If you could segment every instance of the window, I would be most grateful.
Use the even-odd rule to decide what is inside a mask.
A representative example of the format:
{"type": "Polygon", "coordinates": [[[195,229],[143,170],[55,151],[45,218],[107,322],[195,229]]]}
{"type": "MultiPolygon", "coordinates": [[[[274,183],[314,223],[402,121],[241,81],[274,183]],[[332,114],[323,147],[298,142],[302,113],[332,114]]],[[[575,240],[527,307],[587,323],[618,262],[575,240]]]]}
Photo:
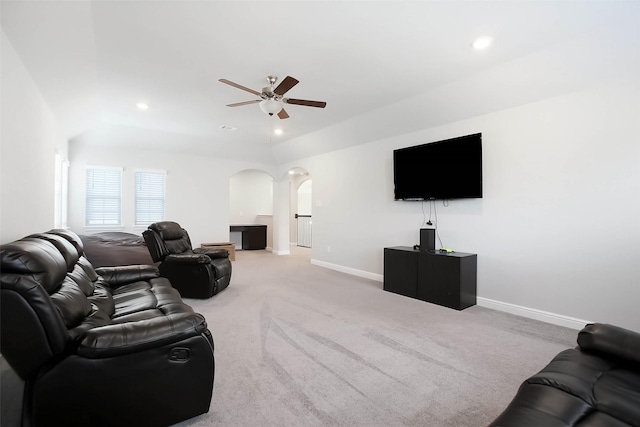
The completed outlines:
{"type": "Polygon", "coordinates": [[[86,219],[85,224],[88,226],[121,226],[121,198],[122,168],[96,167],[88,167],[86,173],[86,219]]]}
{"type": "Polygon", "coordinates": [[[54,197],[54,228],[67,228],[67,215],[68,193],[68,178],[69,162],[63,158],[63,156],[56,152],[55,157],[54,197]]]}
{"type": "Polygon", "coordinates": [[[137,171],[135,174],[135,226],[147,226],[152,223],[164,220],[165,214],[165,195],[166,173],[162,172],[137,171]]]}

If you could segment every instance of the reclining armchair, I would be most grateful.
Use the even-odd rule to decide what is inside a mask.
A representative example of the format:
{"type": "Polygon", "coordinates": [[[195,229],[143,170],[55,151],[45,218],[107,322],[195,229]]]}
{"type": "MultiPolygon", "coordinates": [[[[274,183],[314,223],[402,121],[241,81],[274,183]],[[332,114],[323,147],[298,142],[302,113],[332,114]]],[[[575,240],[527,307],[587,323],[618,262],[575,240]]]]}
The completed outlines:
{"type": "Polygon", "coordinates": [[[193,250],[188,233],[178,223],[170,221],[164,221],[150,224],[148,229],[143,232],[143,236],[151,256],[154,262],[161,262],[159,266],[160,275],[167,278],[180,293],[182,297],[193,298],[209,298],[227,287],[230,282],[232,269],[228,251],[224,249],[197,248],[193,250]]]}

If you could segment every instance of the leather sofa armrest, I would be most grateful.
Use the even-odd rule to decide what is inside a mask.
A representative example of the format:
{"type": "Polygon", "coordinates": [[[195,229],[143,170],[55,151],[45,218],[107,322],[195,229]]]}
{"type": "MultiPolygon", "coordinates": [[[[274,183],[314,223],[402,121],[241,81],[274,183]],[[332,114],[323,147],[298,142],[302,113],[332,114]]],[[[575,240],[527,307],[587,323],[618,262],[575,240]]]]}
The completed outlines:
{"type": "Polygon", "coordinates": [[[581,350],[589,352],[594,352],[626,360],[635,364],[640,364],[640,334],[623,328],[607,324],[596,323],[587,325],[579,332],[577,341],[581,350]]]}
{"type": "Polygon", "coordinates": [[[216,248],[194,248],[192,252],[199,254],[203,254],[207,255],[211,259],[229,258],[229,251],[225,249],[220,248],[214,249],[216,248]]]}
{"type": "Polygon", "coordinates": [[[208,332],[206,321],[202,315],[193,312],[177,313],[151,319],[104,326],[92,329],[81,339],[76,353],[83,357],[93,359],[106,358],[138,352],[181,341],[194,336],[202,335],[206,338],[208,332]]]}
{"type": "Polygon", "coordinates": [[[152,265],[130,265],[128,266],[100,267],[95,269],[96,273],[101,276],[109,287],[113,288],[137,281],[144,281],[159,277],[159,272],[158,268],[152,265]]]}
{"type": "Polygon", "coordinates": [[[208,264],[212,261],[207,255],[203,254],[198,254],[194,253],[192,254],[182,254],[170,255],[165,258],[164,263],[177,264],[208,264]]]}

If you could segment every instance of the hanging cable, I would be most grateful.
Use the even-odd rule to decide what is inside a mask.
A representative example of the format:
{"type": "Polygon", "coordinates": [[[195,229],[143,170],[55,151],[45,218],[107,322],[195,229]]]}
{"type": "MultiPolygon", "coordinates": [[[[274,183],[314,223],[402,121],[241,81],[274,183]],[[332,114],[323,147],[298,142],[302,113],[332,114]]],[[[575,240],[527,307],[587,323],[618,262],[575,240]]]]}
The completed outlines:
{"type": "Polygon", "coordinates": [[[438,231],[438,225],[437,210],[435,200],[433,202],[432,200],[434,213],[435,219],[435,232],[437,237],[440,244],[440,248],[444,248],[445,247],[443,244],[438,231]]]}

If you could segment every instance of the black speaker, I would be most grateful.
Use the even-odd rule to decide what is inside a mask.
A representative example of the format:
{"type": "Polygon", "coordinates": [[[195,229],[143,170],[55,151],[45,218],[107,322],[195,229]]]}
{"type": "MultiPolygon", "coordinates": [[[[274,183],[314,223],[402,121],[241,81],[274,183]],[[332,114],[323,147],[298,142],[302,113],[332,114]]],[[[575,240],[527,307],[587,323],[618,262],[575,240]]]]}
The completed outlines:
{"type": "Polygon", "coordinates": [[[435,251],[435,229],[431,228],[421,228],[420,231],[420,251],[435,251]]]}

